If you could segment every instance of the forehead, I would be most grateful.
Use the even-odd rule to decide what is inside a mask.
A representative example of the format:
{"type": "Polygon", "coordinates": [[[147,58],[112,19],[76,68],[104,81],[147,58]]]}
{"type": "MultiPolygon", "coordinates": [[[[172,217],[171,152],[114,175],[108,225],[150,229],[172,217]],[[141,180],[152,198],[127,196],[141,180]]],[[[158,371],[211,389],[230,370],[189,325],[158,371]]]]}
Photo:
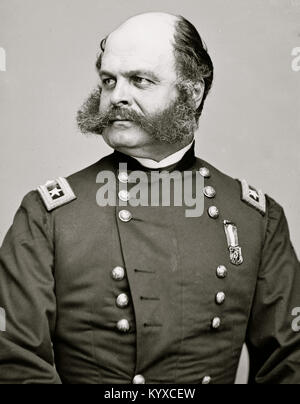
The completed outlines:
{"type": "Polygon", "coordinates": [[[102,69],[110,71],[113,70],[112,73],[117,73],[121,71],[142,70],[149,70],[159,74],[162,78],[173,79],[176,77],[175,62],[175,58],[173,50],[173,30],[167,28],[156,31],[154,26],[150,33],[141,28],[143,27],[137,26],[133,29],[119,29],[110,35],[106,43],[105,50],[102,61],[102,69]]]}

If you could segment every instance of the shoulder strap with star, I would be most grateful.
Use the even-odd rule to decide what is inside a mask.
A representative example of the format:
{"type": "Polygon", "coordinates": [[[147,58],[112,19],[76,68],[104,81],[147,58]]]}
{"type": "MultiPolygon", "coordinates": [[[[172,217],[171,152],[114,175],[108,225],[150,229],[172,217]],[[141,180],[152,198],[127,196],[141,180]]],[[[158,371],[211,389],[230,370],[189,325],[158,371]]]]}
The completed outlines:
{"type": "Polygon", "coordinates": [[[58,179],[49,181],[44,185],[39,186],[37,189],[46,207],[49,212],[72,201],[77,198],[68,182],[65,178],[59,177],[58,179]]]}
{"type": "Polygon", "coordinates": [[[250,206],[254,207],[256,209],[264,216],[266,213],[266,197],[264,193],[260,190],[258,190],[248,184],[246,180],[242,180],[241,182],[242,190],[242,200],[250,206]]]}

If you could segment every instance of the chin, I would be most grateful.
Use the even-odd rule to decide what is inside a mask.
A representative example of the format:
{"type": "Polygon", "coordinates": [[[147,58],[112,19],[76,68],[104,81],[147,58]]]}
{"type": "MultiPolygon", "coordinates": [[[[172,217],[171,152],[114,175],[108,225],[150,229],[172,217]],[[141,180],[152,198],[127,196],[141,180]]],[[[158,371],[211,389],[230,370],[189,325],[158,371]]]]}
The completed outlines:
{"type": "Polygon", "coordinates": [[[108,128],[103,132],[103,137],[106,143],[110,146],[115,149],[126,148],[132,148],[143,147],[149,140],[148,136],[144,133],[139,130],[135,129],[129,129],[125,130],[121,129],[122,130],[112,128],[108,128]]]}

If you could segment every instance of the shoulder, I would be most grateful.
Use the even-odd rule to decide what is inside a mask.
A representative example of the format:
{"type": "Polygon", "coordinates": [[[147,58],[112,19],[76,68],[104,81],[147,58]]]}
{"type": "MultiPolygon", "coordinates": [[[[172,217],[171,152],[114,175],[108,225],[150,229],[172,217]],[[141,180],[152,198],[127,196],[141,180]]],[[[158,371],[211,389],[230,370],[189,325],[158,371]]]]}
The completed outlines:
{"type": "Polygon", "coordinates": [[[96,178],[99,173],[106,170],[115,170],[114,165],[113,154],[107,156],[95,163],[85,168],[66,177],[59,177],[46,181],[43,185],[38,185],[36,189],[26,195],[22,203],[23,207],[29,207],[34,204],[42,204],[44,209],[49,212],[51,212],[57,209],[73,203],[82,197],[87,195],[92,194],[91,190],[96,187],[96,178]]]}

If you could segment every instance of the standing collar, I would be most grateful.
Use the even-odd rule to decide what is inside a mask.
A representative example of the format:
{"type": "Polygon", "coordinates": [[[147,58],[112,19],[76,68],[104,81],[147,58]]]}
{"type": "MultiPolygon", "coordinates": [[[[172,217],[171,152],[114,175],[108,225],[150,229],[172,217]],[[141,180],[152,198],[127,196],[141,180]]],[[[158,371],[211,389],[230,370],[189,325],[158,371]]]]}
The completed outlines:
{"type": "Polygon", "coordinates": [[[162,171],[160,170],[172,171],[176,170],[183,171],[188,170],[194,163],[196,159],[195,154],[195,140],[192,143],[175,153],[165,159],[157,164],[163,163],[164,167],[150,168],[144,166],[139,160],[141,160],[122,153],[115,150],[113,155],[116,166],[122,162],[128,164],[128,170],[132,171],[136,170],[143,171],[148,171],[155,170],[162,171]]]}
{"type": "Polygon", "coordinates": [[[154,160],[145,158],[141,158],[133,157],[135,159],[144,167],[150,169],[156,170],[165,168],[178,163],[178,162],[182,160],[183,156],[192,148],[194,141],[194,139],[191,143],[178,151],[170,155],[159,162],[157,162],[154,160]]]}

